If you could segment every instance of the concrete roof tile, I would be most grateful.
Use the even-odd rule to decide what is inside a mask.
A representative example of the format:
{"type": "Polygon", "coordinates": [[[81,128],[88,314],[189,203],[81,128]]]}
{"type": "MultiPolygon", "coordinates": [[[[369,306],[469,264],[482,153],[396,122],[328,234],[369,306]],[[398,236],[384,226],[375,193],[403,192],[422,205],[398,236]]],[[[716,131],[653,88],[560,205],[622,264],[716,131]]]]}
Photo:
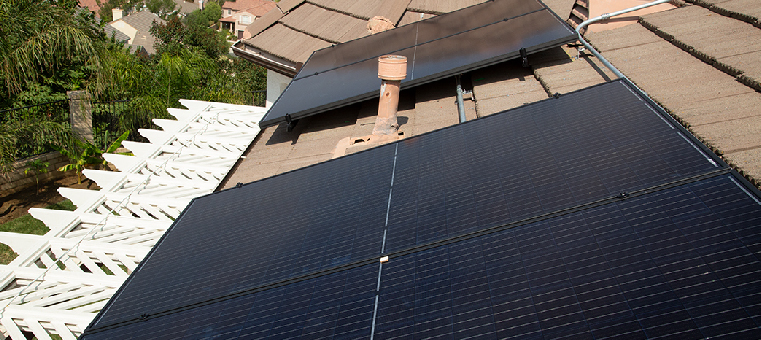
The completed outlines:
{"type": "Polygon", "coordinates": [[[757,116],[740,119],[723,121],[711,124],[696,126],[692,127],[693,131],[715,147],[716,147],[726,154],[749,149],[761,148],[761,119],[757,116]]]}
{"type": "Polygon", "coordinates": [[[478,115],[482,117],[521,106],[525,104],[547,99],[548,97],[547,93],[543,89],[540,91],[535,91],[509,94],[496,97],[492,97],[485,99],[477,98],[477,109],[478,115]]]}
{"type": "Polygon", "coordinates": [[[617,29],[598,32],[593,32],[586,35],[594,47],[601,53],[618,49],[658,42],[662,42],[662,38],[659,37],[640,25],[628,25],[617,29]]]}
{"type": "Polygon", "coordinates": [[[292,11],[281,19],[280,22],[294,29],[320,38],[335,43],[347,41],[357,37],[357,27],[361,31],[366,31],[366,21],[333,11],[327,10],[308,3],[305,3],[292,11]],[[346,38],[351,35],[351,39],[346,38]]]}
{"type": "Polygon", "coordinates": [[[688,6],[681,8],[645,16],[641,19],[682,43],[715,59],[761,50],[761,30],[747,23],[721,15],[699,6],[688,6]]]}
{"type": "Polygon", "coordinates": [[[424,13],[411,11],[406,11],[402,17],[398,22],[397,27],[413,23],[418,21],[423,20],[430,18],[434,16],[433,14],[424,13]]]}
{"type": "Polygon", "coordinates": [[[761,116],[761,110],[757,110],[761,105],[761,94],[754,92],[748,92],[737,95],[728,96],[701,101],[695,105],[673,112],[677,115],[693,126],[710,124],[752,117],[757,117],[761,116]]]}
{"type": "Polygon", "coordinates": [[[277,24],[246,41],[246,43],[254,47],[267,51],[272,54],[285,59],[297,62],[305,62],[312,53],[312,51],[331,46],[329,42],[316,38],[310,36],[287,27],[281,24],[277,24]]]}
{"type": "Polygon", "coordinates": [[[756,148],[754,149],[739,151],[724,155],[725,159],[742,169],[746,173],[757,179],[761,179],[761,167],[757,166],[761,163],[761,148],[756,148]]]}
{"type": "Polygon", "coordinates": [[[575,0],[542,0],[546,5],[563,20],[568,19],[570,15],[571,11],[573,7],[576,2],[575,0]]]}

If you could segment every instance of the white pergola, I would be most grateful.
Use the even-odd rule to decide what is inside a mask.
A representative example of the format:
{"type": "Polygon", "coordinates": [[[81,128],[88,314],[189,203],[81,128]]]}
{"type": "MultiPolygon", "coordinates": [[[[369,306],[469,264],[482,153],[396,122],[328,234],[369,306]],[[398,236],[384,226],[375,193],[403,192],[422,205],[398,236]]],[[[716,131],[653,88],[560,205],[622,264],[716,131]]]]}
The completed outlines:
{"type": "Polygon", "coordinates": [[[62,188],[58,191],[77,206],[75,212],[30,208],[31,215],[45,223],[51,230],[44,235],[0,233],[0,241],[10,246],[19,256],[9,264],[0,266],[0,337],[25,340],[24,332],[31,332],[40,340],[51,339],[52,333],[68,340],[77,338],[193,198],[213,192],[260,131],[258,123],[266,112],[266,108],[199,101],[181,100],[187,110],[169,108],[169,113],[178,120],[153,120],[162,130],[139,130],[151,143],[124,142],[124,146],[133,152],[134,156],[109,154],[104,157],[120,171],[85,170],[83,174],[102,187],[100,191],[62,188]]]}

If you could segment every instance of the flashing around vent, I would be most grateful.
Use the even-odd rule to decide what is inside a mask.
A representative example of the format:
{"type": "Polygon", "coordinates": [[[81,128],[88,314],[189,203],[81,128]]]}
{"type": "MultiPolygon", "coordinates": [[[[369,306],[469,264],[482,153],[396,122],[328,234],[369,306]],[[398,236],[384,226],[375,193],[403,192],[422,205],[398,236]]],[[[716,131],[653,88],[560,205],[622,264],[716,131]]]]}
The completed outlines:
{"type": "Polygon", "coordinates": [[[151,143],[124,142],[124,146],[131,150],[135,156],[106,154],[104,158],[118,168],[119,172],[85,170],[84,174],[99,185],[101,191],[62,188],[58,191],[77,206],[76,211],[62,211],[34,208],[29,210],[32,216],[44,222],[51,230],[44,235],[2,233],[3,239],[19,256],[8,265],[0,265],[0,337],[16,340],[26,340],[31,333],[38,339],[49,339],[55,336],[69,340],[77,338],[149,252],[193,198],[213,192],[260,131],[258,122],[266,112],[264,108],[211,102],[180,100],[187,109],[168,109],[177,120],[154,119],[154,123],[164,130],[139,130],[151,143]]]}

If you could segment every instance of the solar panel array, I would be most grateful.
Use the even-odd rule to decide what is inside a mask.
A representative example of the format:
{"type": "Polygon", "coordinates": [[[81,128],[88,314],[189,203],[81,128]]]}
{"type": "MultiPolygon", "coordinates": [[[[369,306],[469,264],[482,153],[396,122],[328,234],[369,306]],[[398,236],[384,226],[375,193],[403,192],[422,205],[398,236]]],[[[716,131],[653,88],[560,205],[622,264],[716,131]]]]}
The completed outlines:
{"type": "Polygon", "coordinates": [[[373,339],[424,338],[544,339],[565,337],[599,339],[616,338],[761,338],[761,302],[761,208],[755,191],[671,122],[661,110],[623,81],[615,81],[260,181],[196,199],[88,329],[82,339],[162,338],[373,339]]]}
{"type": "Polygon", "coordinates": [[[285,120],[286,114],[296,119],[378,96],[380,81],[377,77],[377,57],[390,54],[407,56],[407,78],[401,82],[404,89],[517,57],[522,47],[531,53],[576,40],[574,32],[539,0],[503,0],[484,3],[353,41],[316,51],[306,63],[260,123],[263,127],[273,125],[285,120]]]}

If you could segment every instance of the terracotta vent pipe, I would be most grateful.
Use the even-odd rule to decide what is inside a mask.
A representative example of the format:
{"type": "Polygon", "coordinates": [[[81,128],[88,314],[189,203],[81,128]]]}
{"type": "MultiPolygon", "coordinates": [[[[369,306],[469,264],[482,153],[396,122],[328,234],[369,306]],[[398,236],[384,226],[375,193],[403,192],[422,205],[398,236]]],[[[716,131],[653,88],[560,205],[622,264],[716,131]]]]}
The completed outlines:
{"type": "Polygon", "coordinates": [[[407,58],[403,56],[391,55],[388,55],[379,57],[378,76],[382,81],[380,89],[380,96],[378,114],[372,135],[391,135],[396,133],[398,128],[397,119],[397,111],[399,99],[399,93],[401,81],[406,78],[406,68],[407,58]]]}

